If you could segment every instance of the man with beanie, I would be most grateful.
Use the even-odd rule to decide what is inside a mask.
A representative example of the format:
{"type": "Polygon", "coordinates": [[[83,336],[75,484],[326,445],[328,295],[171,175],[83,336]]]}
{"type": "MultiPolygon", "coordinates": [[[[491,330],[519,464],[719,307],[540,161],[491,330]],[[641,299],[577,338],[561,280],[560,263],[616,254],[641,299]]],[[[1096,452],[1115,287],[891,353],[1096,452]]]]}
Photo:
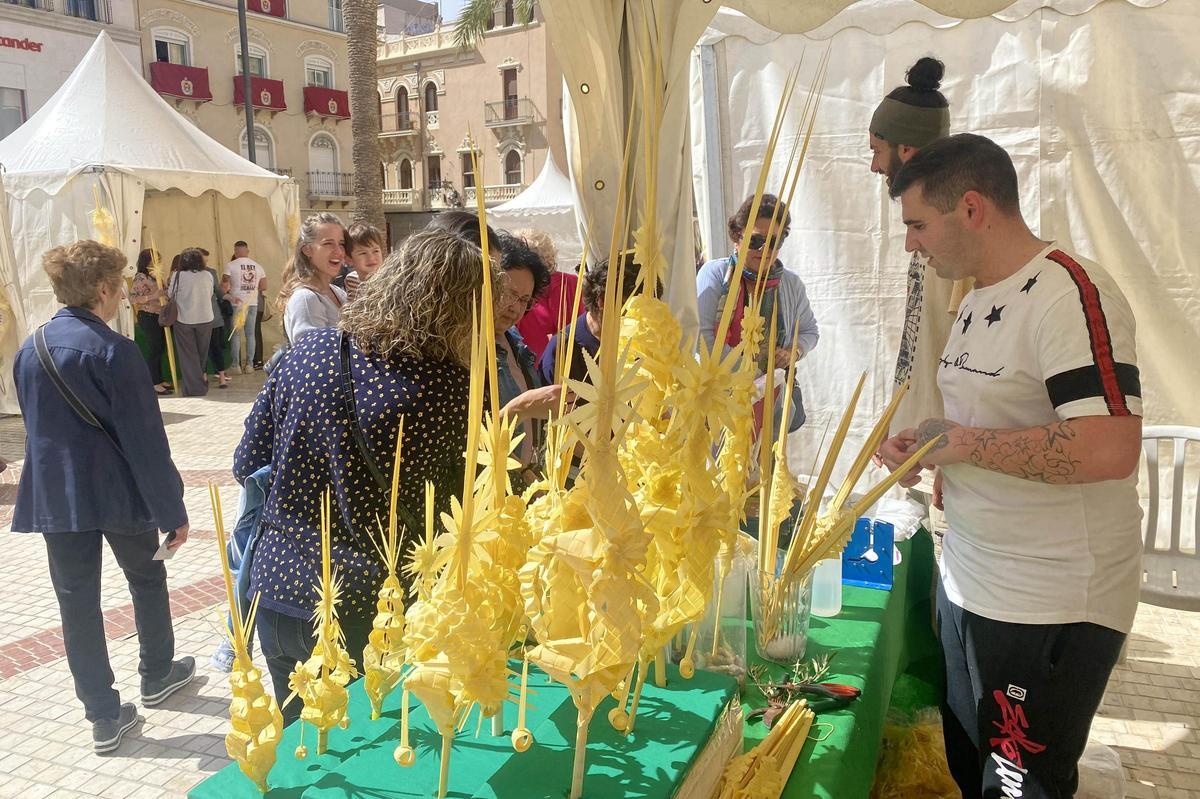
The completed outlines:
{"type": "MultiPolygon", "coordinates": [[[[953,317],[949,311],[954,283],[940,278],[914,252],[908,270],[905,315],[894,380],[897,388],[909,380],[911,389],[902,401],[893,424],[893,429],[903,429],[942,413],[942,399],[937,387],[937,364],[950,332],[953,317]]],[[[872,153],[871,172],[884,176],[889,188],[900,168],[924,147],[949,133],[949,103],[938,89],[944,73],[944,63],[932,57],[922,57],[906,71],[907,84],[891,91],[875,110],[869,127],[869,142],[872,153]]]]}

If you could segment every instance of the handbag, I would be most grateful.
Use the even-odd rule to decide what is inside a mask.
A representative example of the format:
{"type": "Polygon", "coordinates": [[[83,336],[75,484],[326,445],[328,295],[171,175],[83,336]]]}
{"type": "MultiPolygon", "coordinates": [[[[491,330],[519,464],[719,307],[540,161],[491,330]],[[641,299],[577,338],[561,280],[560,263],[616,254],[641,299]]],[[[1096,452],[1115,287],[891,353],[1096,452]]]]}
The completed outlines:
{"type": "MultiPolygon", "coordinates": [[[[358,420],[352,386],[349,341],[344,331],[339,331],[340,365],[338,380],[338,387],[344,407],[347,413],[350,431],[356,445],[377,485],[389,495],[391,490],[390,482],[385,477],[368,451],[364,435],[358,420]]],[[[396,510],[401,522],[414,535],[424,528],[414,514],[397,498],[396,510]]]]}
{"type": "Polygon", "coordinates": [[[169,327],[177,322],[179,314],[179,305],[171,294],[171,285],[177,289],[178,279],[178,271],[173,277],[173,284],[168,285],[168,298],[166,303],[162,307],[159,313],[158,320],[160,326],[165,327],[169,327]]]}

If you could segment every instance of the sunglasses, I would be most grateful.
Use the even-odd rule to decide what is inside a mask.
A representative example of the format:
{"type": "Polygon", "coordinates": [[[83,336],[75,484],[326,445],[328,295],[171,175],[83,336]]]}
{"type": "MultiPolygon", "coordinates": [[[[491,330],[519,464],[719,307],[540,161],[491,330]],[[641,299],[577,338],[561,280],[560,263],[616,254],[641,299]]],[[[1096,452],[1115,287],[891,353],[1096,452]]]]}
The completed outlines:
{"type": "Polygon", "coordinates": [[[754,233],[750,238],[748,245],[750,250],[756,251],[760,251],[767,247],[774,249],[781,243],[782,238],[777,236],[772,237],[769,239],[761,234],[754,233]]]}

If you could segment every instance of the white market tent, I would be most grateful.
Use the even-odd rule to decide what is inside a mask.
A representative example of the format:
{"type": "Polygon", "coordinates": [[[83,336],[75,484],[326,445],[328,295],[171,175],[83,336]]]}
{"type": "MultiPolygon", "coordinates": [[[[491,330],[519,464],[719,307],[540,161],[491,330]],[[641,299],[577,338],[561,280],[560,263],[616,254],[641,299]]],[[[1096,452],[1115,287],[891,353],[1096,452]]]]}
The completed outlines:
{"type": "MultiPolygon", "coordinates": [[[[21,329],[15,337],[17,343],[60,308],[40,264],[42,253],[55,246],[94,236],[90,221],[97,197],[114,218],[117,241],[132,266],[150,237],[166,259],[189,245],[211,250],[210,263],[219,267],[228,257],[234,240],[246,239],[269,272],[277,275],[288,251],[289,232],[298,224],[298,195],[294,182],[253,164],[207,136],[164,101],[122,55],[104,31],[65,83],[27,122],[0,142],[12,251],[7,255],[0,246],[0,277],[11,285],[21,329]]],[[[15,397],[10,392],[0,395],[0,411],[16,412],[15,397]]],[[[115,327],[132,336],[131,316],[126,308],[115,327]]],[[[0,354],[7,369],[13,352],[11,340],[0,354]]]]}
{"type": "Polygon", "coordinates": [[[557,249],[559,269],[571,271],[581,260],[582,246],[575,209],[574,195],[570,181],[558,168],[552,153],[548,153],[545,164],[536,179],[516,197],[488,211],[489,223],[495,227],[510,230],[533,228],[546,232],[552,239],[557,249]]]}
{"type": "MultiPolygon", "coordinates": [[[[1200,373],[1191,360],[1200,343],[1200,229],[1182,222],[1200,197],[1200,66],[1193,43],[1200,32],[1200,3],[1188,0],[816,0],[803,3],[726,0],[725,9],[677,0],[610,0],[581,7],[558,0],[544,0],[548,29],[563,66],[573,108],[571,166],[582,211],[597,231],[609,231],[614,197],[595,187],[615,185],[639,41],[631,32],[645,26],[658,32],[665,69],[667,115],[661,130],[658,206],[660,217],[674,222],[666,232],[668,251],[674,253],[668,297],[683,323],[694,325],[694,274],[690,261],[692,198],[709,255],[726,254],[721,222],[753,188],[786,71],[807,52],[798,99],[785,127],[787,151],[816,62],[828,44],[832,49],[820,113],[793,211],[792,233],[781,259],[805,279],[822,329],[822,343],[802,364],[801,379],[810,421],[800,435],[814,440],[842,408],[862,370],[870,374],[859,422],[878,416],[889,396],[905,290],[906,255],[898,210],[887,198],[881,179],[868,172],[867,126],[874,107],[919,56],[932,52],[948,64],[944,90],[951,103],[951,130],[988,134],[1012,152],[1022,184],[1022,209],[1034,230],[1103,263],[1123,287],[1139,320],[1139,356],[1148,423],[1200,424],[1200,373]]],[[[793,449],[810,457],[817,441],[793,449]]],[[[767,184],[779,189],[781,167],[767,184]]],[[[848,446],[865,432],[860,424],[848,446]]]]}

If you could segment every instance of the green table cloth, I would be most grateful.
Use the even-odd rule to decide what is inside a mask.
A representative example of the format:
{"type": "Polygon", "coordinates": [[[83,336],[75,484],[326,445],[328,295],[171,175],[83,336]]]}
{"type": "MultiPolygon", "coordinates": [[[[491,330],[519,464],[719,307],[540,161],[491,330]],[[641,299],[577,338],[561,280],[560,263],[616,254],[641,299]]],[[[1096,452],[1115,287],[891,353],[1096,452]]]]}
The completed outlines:
{"type": "MultiPolygon", "coordinates": [[[[833,650],[837,652],[823,681],[849,684],[862,689],[862,696],[847,708],[819,715],[783,794],[784,799],[857,799],[869,796],[884,723],[895,692],[896,710],[905,713],[936,702],[941,671],[940,650],[932,629],[931,596],[934,564],[932,538],[923,529],[913,538],[897,545],[904,560],[896,567],[892,591],[843,585],[843,609],[835,618],[812,617],[805,660],[833,650]]],[[[760,720],[745,724],[745,749],[759,743],[768,731],[760,720]]],[[[784,667],[760,659],[754,651],[753,629],[746,630],[751,663],[766,663],[774,679],[784,672],[784,667]]],[[[747,712],[766,704],[760,691],[748,681],[743,697],[747,712]]]]}

